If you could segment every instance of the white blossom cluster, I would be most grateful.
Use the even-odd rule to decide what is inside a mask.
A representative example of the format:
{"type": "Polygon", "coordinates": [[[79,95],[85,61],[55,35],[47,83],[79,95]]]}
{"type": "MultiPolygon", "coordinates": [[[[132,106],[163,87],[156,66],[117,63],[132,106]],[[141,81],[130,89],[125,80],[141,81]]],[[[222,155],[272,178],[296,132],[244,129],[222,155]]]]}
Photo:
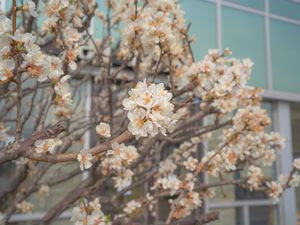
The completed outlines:
{"type": "Polygon", "coordinates": [[[125,28],[121,30],[121,44],[118,56],[122,59],[128,59],[133,58],[132,63],[133,65],[139,56],[141,60],[140,69],[141,67],[141,75],[151,71],[155,71],[157,66],[152,63],[160,61],[160,65],[168,64],[168,59],[170,58],[178,60],[186,58],[187,52],[187,48],[183,41],[186,29],[185,25],[184,14],[179,5],[174,1],[161,1],[153,0],[147,1],[147,4],[135,7],[134,1],[122,0],[120,1],[110,1],[112,8],[114,17],[112,24],[121,21],[125,28]]]}
{"type": "Polygon", "coordinates": [[[192,212],[192,211],[201,206],[202,202],[200,198],[200,194],[197,192],[192,192],[194,191],[190,192],[185,196],[181,198],[179,196],[179,199],[174,201],[175,200],[170,200],[170,203],[174,205],[175,209],[172,215],[175,219],[178,219],[183,218],[189,216],[192,212]]]}
{"type": "Polygon", "coordinates": [[[113,172],[116,176],[112,177],[115,183],[115,187],[117,190],[121,190],[129,186],[132,182],[132,178],[134,174],[132,170],[128,168],[131,164],[135,162],[139,157],[139,153],[138,153],[136,148],[132,145],[127,146],[123,144],[119,144],[115,142],[111,145],[112,149],[107,151],[105,159],[103,160],[101,164],[103,169],[103,173],[106,174],[109,172],[113,172]]]}
{"type": "Polygon", "coordinates": [[[209,51],[202,61],[191,63],[193,64],[186,64],[178,67],[174,75],[174,81],[179,88],[183,88],[189,84],[195,84],[194,93],[202,99],[202,107],[209,104],[221,112],[226,113],[238,108],[250,104],[255,105],[259,103],[259,98],[260,90],[246,85],[251,73],[253,64],[250,59],[239,60],[236,58],[226,57],[232,53],[225,50],[223,54],[220,54],[218,50],[209,50],[209,51]]]}
{"type": "Polygon", "coordinates": [[[76,225],[88,225],[86,224],[95,225],[110,225],[111,223],[108,217],[104,215],[101,208],[101,204],[99,202],[99,198],[95,198],[94,200],[89,202],[85,199],[83,199],[79,206],[73,208],[72,213],[71,221],[76,225]]]}
{"type": "MultiPolygon", "coordinates": [[[[40,82],[51,81],[54,85],[55,95],[56,93],[55,102],[57,104],[56,113],[59,116],[69,117],[70,113],[72,101],[69,85],[67,81],[71,76],[63,74],[64,59],[72,70],[76,69],[76,65],[75,60],[78,54],[78,44],[81,36],[76,29],[72,28],[73,24],[69,22],[75,9],[73,5],[69,5],[69,1],[54,0],[54,1],[47,1],[46,14],[49,18],[44,19],[44,23],[47,24],[52,20],[50,28],[43,26],[43,31],[53,31],[58,24],[59,19],[61,26],[66,26],[63,30],[64,42],[59,44],[68,46],[68,49],[59,56],[53,55],[49,55],[43,52],[37,43],[38,41],[35,36],[30,33],[25,33],[22,27],[18,28],[12,35],[12,24],[10,19],[3,15],[0,15],[0,22],[1,26],[0,41],[1,46],[0,51],[0,83],[9,82],[13,77],[13,71],[15,70],[16,60],[16,54],[22,57],[21,66],[18,59],[18,71],[24,72],[23,74],[40,82]]],[[[31,16],[37,17],[35,2],[31,1],[26,1],[21,9],[25,12],[29,12],[31,16]]]]}
{"type": "Polygon", "coordinates": [[[246,107],[238,110],[233,118],[233,126],[230,128],[223,129],[222,139],[223,139],[217,148],[208,152],[202,159],[202,163],[207,163],[208,174],[217,177],[220,172],[229,171],[234,171],[240,163],[245,161],[258,162],[265,166],[271,166],[276,158],[276,153],[282,149],[284,145],[284,139],[277,133],[273,132],[269,134],[264,132],[264,129],[270,124],[270,120],[265,110],[258,107],[246,107]]]}
{"type": "Polygon", "coordinates": [[[128,112],[127,116],[130,121],[128,126],[128,130],[134,135],[138,137],[146,137],[149,135],[153,137],[160,131],[165,136],[167,131],[173,131],[176,120],[173,112],[174,106],[170,101],[173,95],[166,90],[165,90],[163,84],[147,84],[146,80],[143,82],[138,82],[135,88],[132,88],[129,92],[129,97],[124,99],[123,102],[124,109],[128,112]]]}

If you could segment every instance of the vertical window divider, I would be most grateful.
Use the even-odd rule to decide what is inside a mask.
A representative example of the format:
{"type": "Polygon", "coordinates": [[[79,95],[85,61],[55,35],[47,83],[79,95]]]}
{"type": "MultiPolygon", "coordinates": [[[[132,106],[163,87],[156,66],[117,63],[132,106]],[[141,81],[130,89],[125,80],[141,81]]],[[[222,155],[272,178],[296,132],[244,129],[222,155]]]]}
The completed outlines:
{"type": "Polygon", "coordinates": [[[217,46],[220,51],[222,51],[222,9],[221,0],[217,0],[216,3],[216,13],[217,29],[217,46]]]}
{"type": "MultiPolygon", "coordinates": [[[[277,169],[279,173],[284,173],[282,174],[287,175],[292,168],[293,156],[292,152],[291,127],[291,119],[290,106],[288,102],[279,101],[276,105],[276,117],[274,126],[275,130],[281,134],[286,139],[285,146],[282,153],[281,153],[278,161],[278,165],[277,169]]],[[[296,200],[296,196],[295,189],[290,188],[284,192],[279,204],[280,216],[281,220],[281,224],[289,224],[293,225],[297,224],[296,200]]]]}
{"type": "Polygon", "coordinates": [[[264,18],[265,20],[265,41],[266,53],[267,71],[268,85],[268,89],[271,90],[273,89],[272,72],[272,64],[271,55],[270,30],[270,24],[269,5],[269,0],[264,0],[265,12],[264,18]]]}

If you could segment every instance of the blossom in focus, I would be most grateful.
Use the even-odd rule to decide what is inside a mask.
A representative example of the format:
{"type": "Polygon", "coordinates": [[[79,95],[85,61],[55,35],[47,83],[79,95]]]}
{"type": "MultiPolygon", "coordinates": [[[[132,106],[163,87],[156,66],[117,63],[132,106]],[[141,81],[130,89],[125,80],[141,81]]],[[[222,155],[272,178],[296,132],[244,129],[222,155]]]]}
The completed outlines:
{"type": "Polygon", "coordinates": [[[91,160],[92,162],[93,158],[92,154],[86,151],[87,150],[83,150],[79,152],[77,156],[77,160],[78,160],[80,164],[80,168],[81,170],[88,169],[92,166],[91,160]]]}
{"type": "Polygon", "coordinates": [[[159,131],[164,135],[166,135],[166,131],[173,131],[176,121],[174,118],[174,112],[173,114],[174,105],[170,101],[172,97],[171,93],[164,89],[164,85],[162,83],[158,84],[150,84],[148,85],[146,80],[143,82],[138,82],[135,88],[132,88],[129,92],[129,97],[124,99],[123,102],[124,109],[129,112],[127,115],[130,122],[128,126],[129,131],[134,135],[138,137],[155,136],[159,131]]]}
{"type": "Polygon", "coordinates": [[[96,130],[97,132],[100,136],[108,138],[111,137],[111,132],[109,124],[105,123],[103,123],[101,122],[97,127],[96,125],[96,130]]]}

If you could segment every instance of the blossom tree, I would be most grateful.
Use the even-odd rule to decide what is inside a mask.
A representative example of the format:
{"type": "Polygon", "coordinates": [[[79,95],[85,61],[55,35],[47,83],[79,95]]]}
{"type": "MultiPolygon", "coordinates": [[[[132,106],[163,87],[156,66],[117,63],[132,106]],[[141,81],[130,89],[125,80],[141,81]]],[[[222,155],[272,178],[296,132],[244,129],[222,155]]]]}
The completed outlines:
{"type": "Polygon", "coordinates": [[[230,50],[209,50],[205,57],[199,61],[195,59],[192,49],[193,38],[189,36],[190,23],[186,22],[180,5],[174,0],[107,0],[100,7],[95,0],[70,0],[20,1],[12,0],[11,10],[0,14],[0,142],[0,170],[13,166],[13,171],[8,187],[0,191],[0,202],[1,222],[6,223],[14,213],[28,213],[41,211],[36,200],[31,201],[36,194],[42,200],[60,185],[64,186],[76,177],[71,187],[65,189],[41,219],[40,224],[51,224],[65,211],[72,211],[71,224],[81,225],[126,224],[205,224],[218,219],[218,212],[204,212],[203,204],[206,200],[214,198],[216,190],[228,185],[235,185],[241,188],[263,193],[277,202],[285,189],[298,186],[300,181],[300,159],[295,160],[290,173],[281,175],[277,181],[265,174],[263,168],[272,166],[284,145],[284,140],[278,133],[266,131],[271,122],[266,111],[261,108],[261,90],[247,85],[253,65],[251,60],[234,58],[230,50]],[[163,221],[159,220],[157,202],[163,197],[169,197],[168,217],[163,221]],[[82,96],[82,91],[88,84],[92,84],[91,97],[82,96]],[[89,29],[94,20],[95,29],[103,31],[99,38],[89,29]],[[229,179],[227,175],[242,171],[240,179],[229,179]],[[213,146],[208,143],[213,139],[219,142],[213,146]],[[95,136],[91,142],[91,132],[95,136]],[[204,175],[210,179],[203,179],[204,175]]]}

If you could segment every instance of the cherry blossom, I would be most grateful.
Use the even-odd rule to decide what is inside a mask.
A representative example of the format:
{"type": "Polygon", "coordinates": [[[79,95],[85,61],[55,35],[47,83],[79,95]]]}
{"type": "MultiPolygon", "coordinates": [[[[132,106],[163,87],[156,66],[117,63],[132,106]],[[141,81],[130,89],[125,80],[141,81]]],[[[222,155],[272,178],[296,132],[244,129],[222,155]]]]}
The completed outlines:
{"type": "Polygon", "coordinates": [[[93,158],[92,154],[84,150],[82,150],[82,152],[81,150],[79,154],[78,152],[77,160],[78,160],[80,164],[80,168],[81,170],[88,169],[92,166],[91,160],[92,162],[93,158]]]}
{"type": "Polygon", "coordinates": [[[96,130],[99,135],[103,137],[109,138],[111,135],[110,127],[109,124],[105,123],[103,123],[101,122],[97,127],[96,125],[96,130]]]}
{"type": "Polygon", "coordinates": [[[143,82],[139,82],[134,89],[129,90],[129,98],[124,99],[123,102],[124,109],[128,111],[127,115],[130,122],[128,128],[130,132],[138,137],[155,136],[159,131],[164,135],[166,135],[166,131],[172,131],[176,122],[173,118],[175,117],[173,112],[174,106],[170,101],[172,97],[172,94],[165,90],[163,84],[150,84],[148,85],[146,80],[143,82]]]}

